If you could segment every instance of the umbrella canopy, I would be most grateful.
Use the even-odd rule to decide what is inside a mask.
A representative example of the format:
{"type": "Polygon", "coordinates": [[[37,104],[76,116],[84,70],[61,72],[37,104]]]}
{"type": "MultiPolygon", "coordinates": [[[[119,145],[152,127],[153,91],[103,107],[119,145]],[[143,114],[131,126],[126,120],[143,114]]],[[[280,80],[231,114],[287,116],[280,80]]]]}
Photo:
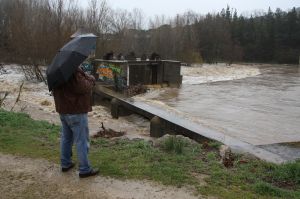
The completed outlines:
{"type": "Polygon", "coordinates": [[[89,35],[87,34],[92,35],[94,34],[92,33],[87,29],[85,28],[79,28],[79,29],[69,37],[73,38],[78,37],[84,35],[89,35]]]}
{"type": "Polygon", "coordinates": [[[80,35],[76,37],[69,42],[61,48],[52,61],[52,62],[48,67],[46,72],[49,91],[58,86],[68,81],[76,69],[90,54],[93,49],[95,49],[97,36],[91,34],[86,34],[84,35],[80,35]]]}

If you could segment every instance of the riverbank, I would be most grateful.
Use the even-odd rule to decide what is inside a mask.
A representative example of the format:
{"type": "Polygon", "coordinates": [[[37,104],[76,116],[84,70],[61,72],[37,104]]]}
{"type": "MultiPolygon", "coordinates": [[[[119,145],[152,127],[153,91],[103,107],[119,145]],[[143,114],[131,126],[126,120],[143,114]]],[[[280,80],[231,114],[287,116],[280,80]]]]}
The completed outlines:
{"type": "Polygon", "coordinates": [[[278,166],[244,156],[234,155],[234,160],[230,168],[225,167],[220,161],[217,143],[195,144],[183,143],[176,139],[167,141],[161,146],[154,144],[155,139],[149,138],[149,122],[141,117],[134,115],[127,117],[122,117],[117,120],[111,118],[109,107],[95,106],[93,112],[89,114],[89,121],[91,137],[101,128],[101,121],[107,127],[117,131],[126,131],[125,136],[120,139],[109,139],[99,138],[91,140],[91,158],[93,165],[100,168],[101,176],[89,181],[79,181],[75,168],[70,174],[70,178],[59,172],[59,128],[60,123],[54,109],[53,99],[44,83],[39,83],[32,81],[26,81],[19,66],[11,65],[5,67],[6,71],[0,75],[1,98],[6,90],[9,93],[2,107],[7,111],[1,110],[0,147],[1,180],[0,184],[3,190],[0,194],[8,198],[15,198],[25,196],[36,198],[44,197],[49,198],[59,198],[60,195],[77,198],[95,198],[95,194],[100,198],[177,198],[211,198],[268,198],[272,197],[293,198],[299,197],[299,162],[278,166]],[[63,183],[74,179],[74,184],[70,186],[63,183]],[[24,80],[24,84],[18,99],[19,88],[24,80]],[[22,112],[29,114],[6,112],[13,108],[14,112],[22,112]],[[48,122],[38,122],[34,120],[43,120],[48,122]],[[92,195],[86,194],[87,189],[92,195]],[[178,154],[181,148],[183,152],[178,154]],[[57,194],[53,193],[57,190],[57,194]]]}
{"type": "Polygon", "coordinates": [[[60,196],[93,198],[94,194],[102,198],[151,198],[155,196],[159,198],[176,198],[177,193],[179,198],[201,198],[205,197],[230,198],[268,198],[272,197],[285,198],[300,198],[300,162],[281,165],[270,164],[247,156],[233,155],[233,161],[231,166],[225,167],[220,160],[218,143],[210,142],[202,145],[181,137],[166,137],[160,140],[148,141],[140,139],[131,140],[123,138],[114,139],[96,138],[91,139],[90,159],[94,166],[100,168],[100,177],[93,178],[83,181],[79,179],[75,170],[65,175],[59,172],[59,126],[46,122],[32,120],[27,114],[8,112],[1,109],[0,114],[1,118],[0,139],[0,161],[1,167],[0,176],[3,195],[16,197],[32,195],[37,198],[43,196],[55,197],[60,196]],[[70,180],[74,180],[74,187],[68,183],[63,183],[70,180]],[[161,190],[163,195],[154,195],[161,190]],[[51,195],[52,190],[57,190],[56,194],[51,195]],[[90,196],[85,190],[92,190],[90,196]],[[122,186],[128,188],[118,190],[122,186]],[[20,183],[19,178],[23,183],[20,183]]]}
{"type": "MultiPolygon", "coordinates": [[[[60,124],[59,117],[55,110],[54,100],[45,83],[34,80],[26,80],[23,71],[19,65],[4,65],[2,70],[0,72],[0,99],[4,96],[5,92],[9,93],[1,107],[6,110],[12,110],[18,112],[23,112],[29,114],[34,119],[43,120],[58,125],[60,124]],[[24,81],[24,83],[20,92],[20,87],[24,81]],[[19,92],[20,94],[18,99],[19,92]]],[[[113,119],[111,116],[109,107],[101,106],[93,106],[93,111],[88,114],[90,135],[96,134],[101,128],[101,124],[103,121],[104,126],[112,129],[116,131],[122,131],[126,132],[125,136],[132,139],[139,138],[149,139],[150,132],[149,121],[137,115],[132,115],[127,117],[123,117],[118,120],[113,119]]]]}

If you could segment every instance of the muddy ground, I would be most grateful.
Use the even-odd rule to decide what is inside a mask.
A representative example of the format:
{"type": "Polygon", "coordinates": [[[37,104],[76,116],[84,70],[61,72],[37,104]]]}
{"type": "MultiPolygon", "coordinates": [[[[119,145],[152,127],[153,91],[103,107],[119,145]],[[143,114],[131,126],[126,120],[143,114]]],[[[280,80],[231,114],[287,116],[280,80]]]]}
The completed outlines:
{"type": "Polygon", "coordinates": [[[80,179],[75,169],[69,172],[65,173],[60,172],[59,165],[51,163],[45,160],[37,159],[33,159],[2,154],[0,153],[0,194],[2,199],[23,198],[43,198],[52,199],[65,198],[80,199],[84,198],[117,199],[151,199],[155,198],[160,199],[188,199],[201,198],[193,195],[192,191],[185,188],[178,188],[160,185],[152,182],[146,181],[120,180],[98,176],[84,179],[80,179]]]}

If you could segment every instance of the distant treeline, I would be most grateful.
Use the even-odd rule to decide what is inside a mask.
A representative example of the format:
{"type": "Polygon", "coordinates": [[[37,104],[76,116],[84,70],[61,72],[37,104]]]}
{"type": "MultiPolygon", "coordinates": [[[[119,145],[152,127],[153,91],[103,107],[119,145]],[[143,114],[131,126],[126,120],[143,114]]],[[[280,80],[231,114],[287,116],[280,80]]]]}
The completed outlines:
{"type": "Polygon", "coordinates": [[[225,62],[229,63],[238,62],[257,62],[298,63],[300,52],[300,8],[292,8],[286,12],[279,9],[258,13],[253,13],[248,16],[238,15],[237,11],[228,7],[217,13],[202,15],[190,11],[171,18],[163,16],[156,16],[150,19],[146,28],[146,19],[141,10],[135,8],[131,11],[123,10],[115,10],[109,7],[105,0],[89,0],[89,5],[87,9],[82,8],[73,0],[0,0],[0,61],[39,65],[40,64],[48,64],[56,53],[77,29],[82,28],[90,31],[99,36],[96,53],[98,57],[102,57],[108,52],[113,52],[117,55],[121,53],[124,55],[132,53],[139,57],[152,54],[154,52],[159,54],[162,59],[173,59],[188,62],[225,62]]]}

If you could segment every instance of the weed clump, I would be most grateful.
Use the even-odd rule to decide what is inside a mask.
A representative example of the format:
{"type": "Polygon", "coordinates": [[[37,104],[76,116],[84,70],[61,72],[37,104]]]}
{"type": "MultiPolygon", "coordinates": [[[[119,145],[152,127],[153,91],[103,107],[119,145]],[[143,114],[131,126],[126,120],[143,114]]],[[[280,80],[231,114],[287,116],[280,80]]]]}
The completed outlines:
{"type": "Polygon", "coordinates": [[[164,149],[168,152],[175,152],[177,154],[181,154],[183,153],[183,149],[186,144],[181,138],[178,138],[174,136],[171,136],[167,137],[164,141],[162,147],[163,145],[163,149],[164,149]]]}

